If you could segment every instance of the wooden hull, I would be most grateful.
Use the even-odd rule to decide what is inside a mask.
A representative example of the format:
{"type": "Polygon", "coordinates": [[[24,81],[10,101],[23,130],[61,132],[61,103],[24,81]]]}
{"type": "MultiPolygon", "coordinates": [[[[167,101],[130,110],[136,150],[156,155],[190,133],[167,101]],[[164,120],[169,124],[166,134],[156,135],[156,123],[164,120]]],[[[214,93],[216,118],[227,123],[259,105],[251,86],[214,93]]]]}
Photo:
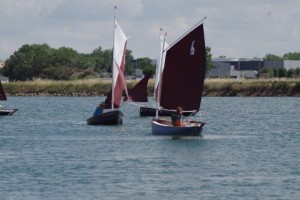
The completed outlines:
{"type": "Polygon", "coordinates": [[[87,124],[90,125],[118,125],[123,123],[123,114],[122,112],[118,110],[113,110],[115,111],[111,111],[103,113],[97,116],[88,118],[87,120],[87,124]]]}
{"type": "MultiPolygon", "coordinates": [[[[140,116],[155,116],[156,114],[156,110],[155,108],[145,107],[140,107],[140,116]]],[[[161,116],[172,116],[172,114],[176,114],[176,110],[159,110],[158,115],[161,116]]],[[[193,111],[183,111],[183,115],[186,116],[194,115],[196,113],[193,111]]]]}
{"type": "Polygon", "coordinates": [[[0,109],[0,115],[11,115],[15,113],[18,109],[0,109]]]}
{"type": "Polygon", "coordinates": [[[203,122],[197,122],[189,124],[185,126],[179,126],[181,127],[175,126],[174,127],[171,123],[171,121],[159,119],[153,119],[152,122],[152,133],[155,135],[177,136],[200,136],[202,130],[205,123],[203,122]]]}

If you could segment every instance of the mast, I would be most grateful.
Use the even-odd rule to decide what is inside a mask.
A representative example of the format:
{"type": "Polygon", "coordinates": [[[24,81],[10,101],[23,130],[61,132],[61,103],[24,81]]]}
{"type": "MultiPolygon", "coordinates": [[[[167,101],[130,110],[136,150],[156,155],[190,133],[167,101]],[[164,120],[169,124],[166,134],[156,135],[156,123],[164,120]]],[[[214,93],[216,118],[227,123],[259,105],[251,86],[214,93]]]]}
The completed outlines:
{"type": "MultiPolygon", "coordinates": [[[[114,13],[114,24],[113,39],[113,54],[112,59],[113,57],[112,62],[112,92],[111,105],[111,109],[114,109],[114,89],[115,85],[114,80],[114,47],[115,49],[114,45],[115,45],[114,43],[115,39],[116,23],[116,18],[114,13]]],[[[114,8],[116,11],[116,6],[114,8]]]]}
{"type": "MultiPolygon", "coordinates": [[[[158,76],[160,75],[159,70],[162,54],[162,49],[161,51],[162,45],[162,39],[163,41],[162,34],[162,28],[160,28],[159,42],[158,47],[157,57],[156,68],[155,80],[154,89],[153,103],[156,104],[157,100],[157,92],[159,80],[160,77],[158,76]]],[[[154,108],[154,105],[153,106],[154,108]]]]}

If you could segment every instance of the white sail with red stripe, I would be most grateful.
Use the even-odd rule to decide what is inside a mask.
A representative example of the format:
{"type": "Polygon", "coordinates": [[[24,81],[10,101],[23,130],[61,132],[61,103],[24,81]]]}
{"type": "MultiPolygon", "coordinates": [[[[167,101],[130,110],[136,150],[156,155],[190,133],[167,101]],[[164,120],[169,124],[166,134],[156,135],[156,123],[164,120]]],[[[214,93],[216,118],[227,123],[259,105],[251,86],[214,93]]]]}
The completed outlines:
{"type": "Polygon", "coordinates": [[[127,97],[129,95],[128,94],[125,77],[124,72],[125,74],[125,60],[127,41],[127,36],[126,36],[116,20],[115,21],[114,34],[113,61],[113,67],[112,72],[113,70],[112,85],[112,109],[114,108],[114,104],[118,106],[120,106],[122,97],[123,90],[127,91],[126,92],[127,97]]]}

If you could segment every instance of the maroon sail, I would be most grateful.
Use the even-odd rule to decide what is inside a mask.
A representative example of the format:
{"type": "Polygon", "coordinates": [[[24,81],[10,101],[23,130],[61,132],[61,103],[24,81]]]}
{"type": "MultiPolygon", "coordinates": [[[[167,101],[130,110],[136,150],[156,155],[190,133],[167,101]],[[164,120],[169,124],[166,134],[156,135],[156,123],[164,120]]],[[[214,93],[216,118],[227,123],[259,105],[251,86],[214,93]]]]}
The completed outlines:
{"type": "MultiPolygon", "coordinates": [[[[129,96],[130,100],[131,100],[135,102],[148,102],[148,98],[147,87],[150,76],[151,75],[147,75],[142,79],[132,88],[128,91],[129,96]]],[[[126,96],[124,99],[125,100],[127,100],[126,96]]]]}
{"type": "Polygon", "coordinates": [[[206,63],[206,53],[203,24],[199,24],[181,38],[173,45],[168,48],[166,54],[165,66],[163,72],[160,104],[163,108],[170,109],[174,109],[179,106],[183,107],[184,110],[199,110],[201,102],[202,94],[204,83],[206,63]]]}
{"type": "MultiPolygon", "coordinates": [[[[112,96],[112,90],[110,90],[106,97],[105,102],[106,106],[105,104],[105,109],[111,109],[112,107],[111,108],[112,96]]],[[[114,104],[114,108],[119,108],[119,105],[114,104]]]]}
{"type": "Polygon", "coordinates": [[[0,82],[0,100],[4,101],[7,100],[4,90],[2,86],[1,80],[0,82]]]}

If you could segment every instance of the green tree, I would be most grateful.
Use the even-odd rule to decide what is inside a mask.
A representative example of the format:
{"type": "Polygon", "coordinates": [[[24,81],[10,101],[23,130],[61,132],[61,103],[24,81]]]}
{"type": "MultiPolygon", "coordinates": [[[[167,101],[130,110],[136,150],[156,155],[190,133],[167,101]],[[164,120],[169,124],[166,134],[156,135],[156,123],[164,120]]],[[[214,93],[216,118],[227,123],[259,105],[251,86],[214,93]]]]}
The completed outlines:
{"type": "Polygon", "coordinates": [[[287,69],[286,77],[291,78],[295,78],[297,76],[296,71],[295,69],[289,69],[288,71],[287,69]]]}
{"type": "Polygon", "coordinates": [[[112,67],[113,57],[113,53],[111,49],[106,49],[108,50],[104,50],[103,53],[103,61],[101,66],[100,67],[101,70],[104,70],[108,72],[112,72],[112,67]]]}
{"type": "Polygon", "coordinates": [[[283,57],[284,60],[300,60],[300,52],[292,52],[294,53],[290,52],[283,55],[283,57]]]}
{"type": "Polygon", "coordinates": [[[133,62],[134,58],[132,55],[132,51],[130,50],[126,50],[126,56],[125,60],[126,64],[126,68],[125,73],[128,75],[132,75],[134,72],[134,67],[135,67],[133,62]]]}
{"type": "Polygon", "coordinates": [[[100,72],[100,71],[105,69],[107,72],[107,68],[108,68],[104,61],[104,59],[105,55],[103,49],[102,51],[102,47],[97,47],[99,48],[94,49],[92,53],[91,52],[90,57],[92,61],[95,65],[96,71],[100,72]]]}
{"type": "Polygon", "coordinates": [[[147,57],[142,57],[144,58],[140,58],[136,59],[136,64],[138,69],[142,69],[144,75],[151,73],[149,74],[153,75],[154,74],[156,69],[155,70],[155,65],[152,64],[151,59],[147,57]]]}
{"type": "Polygon", "coordinates": [[[264,58],[263,56],[263,60],[266,61],[280,61],[284,59],[279,56],[272,54],[267,54],[264,58]]]}
{"type": "Polygon", "coordinates": [[[212,59],[211,48],[210,47],[206,47],[206,72],[210,71],[213,67],[212,59]]]}
{"type": "Polygon", "coordinates": [[[25,44],[5,61],[5,65],[3,70],[3,74],[6,76],[10,77],[11,80],[30,80],[35,76],[41,72],[45,66],[42,63],[49,61],[46,59],[51,52],[51,49],[47,44],[37,45],[36,44],[32,45],[25,44]]]}
{"type": "Polygon", "coordinates": [[[281,68],[279,69],[278,70],[278,77],[281,78],[286,77],[287,71],[285,68],[281,68]]]}
{"type": "Polygon", "coordinates": [[[75,66],[76,62],[76,58],[78,54],[79,53],[75,50],[71,48],[67,47],[60,47],[60,48],[55,51],[54,52],[53,57],[56,66],[75,66]]]}

